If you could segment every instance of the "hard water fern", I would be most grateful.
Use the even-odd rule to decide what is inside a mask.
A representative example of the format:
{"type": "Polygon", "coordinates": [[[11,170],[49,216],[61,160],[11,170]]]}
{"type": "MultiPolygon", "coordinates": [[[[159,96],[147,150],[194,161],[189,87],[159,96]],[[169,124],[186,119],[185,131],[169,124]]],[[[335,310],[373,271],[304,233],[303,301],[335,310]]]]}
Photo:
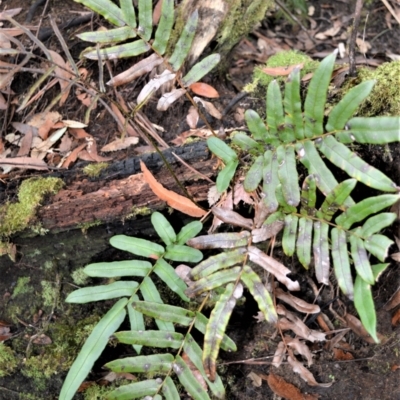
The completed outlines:
{"type": "MultiPolygon", "coordinates": [[[[248,110],[244,115],[252,137],[243,132],[236,132],[232,138],[232,144],[247,154],[251,154],[254,160],[245,176],[244,185],[246,191],[251,192],[261,189],[264,205],[270,215],[263,224],[267,226],[276,220],[284,223],[282,244],[284,252],[289,256],[296,254],[301,264],[307,268],[314,264],[317,281],[328,285],[331,263],[332,262],[339,286],[348,297],[354,300],[356,308],[366,329],[376,341],[376,318],[372,297],[371,288],[380,272],[389,265],[385,260],[392,240],[379,233],[396,219],[395,213],[381,212],[399,200],[400,187],[380,171],[370,165],[355,153],[353,143],[381,145],[400,141],[400,117],[378,117],[372,118],[352,117],[360,104],[369,94],[376,82],[367,81],[351,89],[326,117],[326,99],[336,54],[334,53],[323,60],[311,79],[303,107],[300,92],[300,77],[298,68],[292,72],[285,86],[283,100],[279,84],[274,80],[267,89],[265,122],[254,110],[248,110]],[[359,184],[387,193],[363,199],[357,202],[352,199],[351,192],[359,184]],[[333,170],[341,170],[352,178],[339,183],[333,170]],[[300,179],[305,168],[308,173],[300,186],[300,179]],[[351,264],[355,267],[356,277],[353,283],[351,264]],[[332,168],[325,160],[329,160],[336,168],[332,168]],[[372,254],[377,261],[371,261],[372,254]]],[[[212,137],[207,140],[210,150],[226,164],[217,177],[217,188],[220,193],[227,189],[239,164],[240,152],[236,152],[220,139],[212,137]]]]}
{"type": "MultiPolygon", "coordinates": [[[[154,264],[143,260],[132,260],[96,263],[85,266],[84,273],[92,277],[112,279],[121,278],[109,284],[82,288],[71,293],[65,301],[72,303],[83,303],[114,299],[119,299],[98,323],[86,341],[67,375],[59,398],[63,400],[71,399],[103,351],[113,334],[121,343],[130,343],[139,355],[143,346],[158,348],[170,348],[178,351],[174,354],[169,353],[145,356],[130,357],[110,362],[105,366],[116,372],[140,372],[164,377],[157,379],[151,379],[122,386],[107,395],[107,399],[129,399],[155,395],[160,392],[168,399],[180,399],[171,375],[175,375],[187,392],[197,399],[209,399],[206,389],[201,386],[193,374],[193,370],[198,370],[215,396],[219,398],[224,398],[224,388],[221,380],[216,374],[212,382],[207,376],[202,365],[202,351],[189,332],[193,327],[204,334],[209,320],[199,311],[193,311],[180,307],[164,304],[152,277],[156,275],[185,302],[190,301],[185,292],[187,286],[170,264],[171,261],[187,262],[199,262],[203,257],[201,252],[185,245],[187,241],[195,236],[202,228],[202,224],[197,221],[187,224],[177,235],[167,220],[159,213],[153,213],[152,222],[157,232],[165,243],[166,247],[143,239],[120,235],[110,238],[111,245],[121,250],[125,250],[138,256],[155,260],[154,264]],[[144,315],[154,318],[158,330],[146,330],[144,319],[144,315]],[[131,330],[115,333],[128,315],[131,330]],[[186,334],[175,332],[176,324],[188,328],[186,334]],[[141,280],[129,280],[132,276],[141,280]]],[[[236,346],[230,338],[222,334],[219,345],[224,349],[230,351],[236,350],[236,346]]]]}

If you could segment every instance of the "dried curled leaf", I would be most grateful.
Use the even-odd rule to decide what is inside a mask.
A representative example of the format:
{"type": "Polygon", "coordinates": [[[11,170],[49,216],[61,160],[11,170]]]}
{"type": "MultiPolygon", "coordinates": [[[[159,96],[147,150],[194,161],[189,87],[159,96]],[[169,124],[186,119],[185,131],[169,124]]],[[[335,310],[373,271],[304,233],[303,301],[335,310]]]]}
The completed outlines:
{"type": "Polygon", "coordinates": [[[157,181],[142,161],[140,161],[141,169],[143,173],[144,178],[149,185],[152,190],[161,200],[166,201],[169,206],[175,209],[193,217],[200,217],[205,216],[206,212],[197,206],[189,199],[165,188],[159,183],[157,181]]]}

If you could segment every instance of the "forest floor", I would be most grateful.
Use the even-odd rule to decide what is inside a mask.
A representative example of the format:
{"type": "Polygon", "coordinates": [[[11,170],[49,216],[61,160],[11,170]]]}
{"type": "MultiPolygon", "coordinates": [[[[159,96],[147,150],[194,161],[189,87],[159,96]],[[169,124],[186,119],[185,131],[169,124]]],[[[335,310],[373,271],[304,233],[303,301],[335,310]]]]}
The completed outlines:
{"type": "MultiPolygon", "coordinates": [[[[144,232],[145,217],[138,220],[37,237],[13,237],[17,252],[13,261],[6,255],[0,257],[0,339],[16,352],[17,366],[9,365],[13,372],[4,378],[0,366],[0,399],[56,400],[66,372],[61,366],[77,354],[64,354],[63,341],[68,341],[79,348],[88,329],[97,322],[102,310],[90,306],[74,307],[64,304],[65,296],[73,286],[71,274],[88,263],[120,259],[121,254],[108,246],[109,237],[118,233],[153,236],[151,232],[144,232]],[[73,242],[74,254],[65,254],[63,242],[73,242]],[[63,322],[55,328],[57,321],[63,322]],[[71,335],[74,326],[77,331],[71,335]]],[[[306,399],[347,400],[400,400],[400,323],[394,319],[399,307],[389,310],[387,304],[395,293],[399,294],[400,277],[399,264],[392,260],[390,266],[380,278],[373,291],[378,320],[378,332],[386,339],[379,345],[368,343],[351,331],[346,334],[347,347],[334,353],[320,344],[310,345],[315,360],[310,370],[318,382],[334,382],[329,388],[308,386],[289,364],[283,363],[278,369],[270,365],[276,346],[273,333],[267,324],[256,322],[257,306],[250,298],[233,313],[227,332],[237,342],[238,352],[221,354],[219,371],[225,382],[228,400],[261,399],[279,399],[267,383],[250,377],[276,374],[299,388],[306,399]]],[[[316,7],[304,24],[322,34],[316,44],[312,42],[298,24],[292,24],[276,13],[267,16],[257,29],[237,46],[226,63],[228,70],[226,75],[211,73],[203,80],[218,91],[220,97],[211,101],[221,112],[252,78],[254,67],[264,62],[277,51],[294,49],[304,52],[319,61],[335,49],[350,29],[354,4],[344,1],[329,2],[309,1],[307,5],[316,7]]],[[[364,45],[369,46],[365,54],[357,56],[372,68],[399,57],[400,30],[398,24],[381,1],[371,1],[363,10],[361,28],[364,32],[364,45]]],[[[189,129],[186,119],[191,103],[182,99],[165,112],[157,111],[155,102],[151,101],[140,110],[151,122],[163,128],[162,139],[174,147],[189,129]]],[[[119,133],[115,121],[101,105],[86,129],[95,140],[98,150],[113,141],[119,133]]],[[[264,99],[247,96],[240,100],[222,120],[213,120],[215,131],[223,128],[227,133],[244,125],[243,113],[247,109],[265,109],[264,99]]],[[[388,161],[380,148],[363,149],[372,165],[378,165],[394,182],[400,182],[400,145],[389,145],[392,161],[388,161]]],[[[84,9],[81,5],[70,0],[51,0],[43,20],[44,26],[49,26],[47,15],[53,15],[57,24],[65,22],[84,9]]],[[[85,108],[74,91],[63,105],[54,107],[66,120],[84,121],[85,108]]],[[[75,61],[86,45],[74,35],[90,29],[90,24],[67,29],[63,34],[75,61]]],[[[143,141],[138,146],[94,156],[97,161],[110,156],[113,163],[149,150],[143,141]]],[[[15,97],[24,95],[37,77],[28,70],[15,76],[11,86],[15,97]]],[[[103,373],[101,366],[108,361],[124,354],[125,348],[109,348],[101,355],[88,381],[98,381],[103,373]]],[[[42,111],[59,91],[57,84],[25,111],[29,115],[42,111]]],[[[14,131],[8,121],[23,122],[27,115],[9,113],[0,119],[2,128],[0,140],[5,147],[5,135],[14,131]]],[[[2,0],[0,10],[22,7],[22,12],[14,17],[23,24],[27,14],[26,0],[2,0]]],[[[120,91],[126,101],[136,98],[145,82],[141,79],[134,84],[129,84],[120,91]]],[[[276,256],[288,262],[306,286],[310,277],[297,265],[278,251],[276,256]]],[[[53,35],[44,42],[48,48],[61,54],[60,42],[53,35]]],[[[94,82],[98,75],[97,60],[84,64],[94,82]]],[[[18,169],[1,175],[1,184],[11,182],[22,171],[18,169]]],[[[400,236],[399,223],[391,228],[390,237],[400,236]]],[[[30,25],[38,24],[42,7],[38,8],[30,25]]],[[[116,66],[119,73],[128,67],[129,61],[123,61],[116,66]]],[[[7,361],[0,347],[0,364],[6,369],[7,361]]],[[[49,164],[55,166],[61,161],[56,154],[49,164]]],[[[348,312],[355,313],[354,306],[347,301],[348,312]]]]}

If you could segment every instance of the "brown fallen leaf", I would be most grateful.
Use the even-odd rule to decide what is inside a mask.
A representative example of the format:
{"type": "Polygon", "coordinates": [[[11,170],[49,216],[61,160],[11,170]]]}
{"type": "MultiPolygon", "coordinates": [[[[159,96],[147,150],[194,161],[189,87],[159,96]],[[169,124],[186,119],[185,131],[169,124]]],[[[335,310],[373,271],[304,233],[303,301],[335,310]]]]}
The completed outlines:
{"type": "Polygon", "coordinates": [[[287,293],[278,287],[275,291],[275,293],[276,297],[288,304],[297,310],[303,313],[307,313],[311,314],[318,313],[321,311],[319,306],[315,304],[311,304],[306,302],[305,301],[294,296],[289,293],[287,293]]]}
{"type": "MultiPolygon", "coordinates": [[[[290,365],[291,365],[294,372],[299,374],[300,376],[308,385],[313,386],[317,386],[326,388],[330,387],[333,383],[334,382],[322,383],[318,383],[315,379],[312,373],[300,362],[293,356],[295,355],[289,355],[288,357],[288,361],[290,365]]],[[[288,351],[291,352],[291,350],[288,351]]]]}
{"type": "Polygon", "coordinates": [[[266,380],[270,388],[275,394],[288,400],[314,400],[318,399],[318,395],[310,394],[303,394],[297,387],[290,383],[285,380],[281,377],[277,375],[271,373],[268,375],[261,375],[262,378],[266,380]]]}
{"type": "Polygon", "coordinates": [[[43,170],[47,170],[48,168],[47,164],[42,160],[30,157],[16,157],[14,158],[4,158],[0,159],[0,167],[2,167],[2,165],[11,165],[18,168],[28,169],[43,170]]]}
{"type": "Polygon", "coordinates": [[[340,361],[346,360],[350,360],[354,359],[354,356],[350,353],[338,348],[333,348],[333,353],[335,361],[336,360],[342,360],[340,361]]]}
{"type": "Polygon", "coordinates": [[[225,223],[240,227],[246,229],[250,230],[253,226],[253,219],[245,218],[236,212],[227,208],[221,207],[213,207],[212,212],[216,217],[225,223]]]}
{"type": "Polygon", "coordinates": [[[259,374],[253,371],[252,371],[246,376],[252,381],[252,385],[255,387],[261,387],[262,385],[262,379],[259,374]]]}
{"type": "Polygon", "coordinates": [[[32,126],[37,128],[39,136],[44,140],[47,139],[50,130],[54,128],[54,126],[57,122],[61,120],[61,115],[57,112],[43,112],[34,115],[28,122],[28,125],[32,126]]]}
{"type": "Polygon", "coordinates": [[[390,310],[394,308],[400,304],[400,286],[396,291],[391,297],[387,303],[384,307],[385,310],[390,310]]]}
{"type": "MultiPolygon", "coordinates": [[[[344,318],[349,328],[360,337],[368,343],[372,344],[376,344],[374,340],[365,329],[360,320],[354,316],[348,313],[344,316],[344,318]]],[[[377,336],[380,341],[385,341],[385,337],[381,334],[377,332],[377,336]]]]}
{"type": "Polygon", "coordinates": [[[140,161],[141,169],[145,180],[149,185],[151,189],[161,200],[166,201],[169,206],[175,209],[193,217],[201,217],[205,215],[206,211],[202,209],[195,204],[189,199],[165,188],[157,181],[142,161],[140,161]]]}
{"type": "Polygon", "coordinates": [[[398,309],[394,314],[391,320],[392,326],[395,327],[399,325],[400,323],[400,309],[398,309]]]}
{"type": "Polygon", "coordinates": [[[271,76],[286,76],[290,74],[295,68],[301,69],[305,66],[302,62],[301,64],[299,64],[283,67],[266,67],[261,69],[261,71],[271,76]]]}
{"type": "Polygon", "coordinates": [[[33,343],[41,345],[48,345],[52,343],[52,342],[51,338],[44,334],[41,334],[37,336],[32,340],[33,343]]]}
{"type": "Polygon", "coordinates": [[[209,98],[218,98],[219,94],[215,88],[205,83],[199,82],[197,82],[190,85],[189,88],[197,95],[209,98]]]}
{"type": "Polygon", "coordinates": [[[125,149],[139,142],[139,138],[137,137],[126,137],[123,139],[117,139],[112,142],[109,143],[101,148],[102,153],[103,152],[108,152],[120,150],[125,149]]]}

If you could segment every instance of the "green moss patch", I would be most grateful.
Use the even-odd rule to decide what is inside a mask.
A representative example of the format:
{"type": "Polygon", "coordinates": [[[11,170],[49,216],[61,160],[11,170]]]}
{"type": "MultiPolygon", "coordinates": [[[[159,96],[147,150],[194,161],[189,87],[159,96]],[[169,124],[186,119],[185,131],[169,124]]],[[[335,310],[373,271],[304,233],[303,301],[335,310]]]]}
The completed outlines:
{"type": "Polygon", "coordinates": [[[308,56],[300,52],[293,50],[285,51],[279,52],[269,58],[265,65],[257,66],[254,70],[253,77],[253,81],[249,84],[245,86],[244,90],[252,93],[261,91],[265,96],[266,88],[272,80],[276,79],[280,82],[284,82],[287,80],[287,76],[275,77],[267,74],[261,70],[266,67],[287,67],[300,64],[304,64],[304,65],[300,73],[301,77],[311,72],[315,71],[319,64],[319,62],[313,60],[308,56]]]}
{"type": "Polygon", "coordinates": [[[52,178],[31,178],[23,181],[19,189],[18,197],[19,201],[16,203],[7,203],[0,207],[0,237],[7,237],[17,232],[19,232],[27,228],[34,217],[36,208],[43,200],[47,194],[55,194],[62,188],[63,184],[62,179],[52,178]]]}

